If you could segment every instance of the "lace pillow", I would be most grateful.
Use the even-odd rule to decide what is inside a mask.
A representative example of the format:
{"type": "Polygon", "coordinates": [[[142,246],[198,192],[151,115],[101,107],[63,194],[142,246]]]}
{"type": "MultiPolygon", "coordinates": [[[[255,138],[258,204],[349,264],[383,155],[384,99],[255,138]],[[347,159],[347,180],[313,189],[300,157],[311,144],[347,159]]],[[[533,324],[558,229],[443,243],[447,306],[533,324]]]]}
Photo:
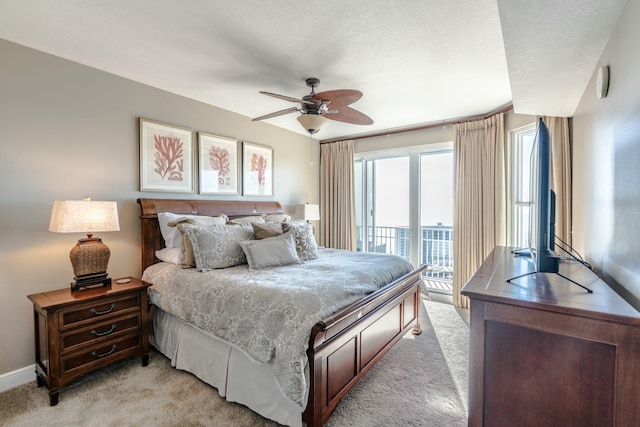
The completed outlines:
{"type": "Polygon", "coordinates": [[[312,224],[291,222],[292,223],[283,223],[282,226],[285,233],[293,229],[295,236],[296,248],[298,256],[304,261],[316,259],[318,258],[318,247],[313,232],[312,224]]]}
{"type": "Polygon", "coordinates": [[[259,240],[274,237],[283,234],[283,228],[281,222],[267,222],[263,223],[252,223],[253,230],[255,235],[255,238],[259,240]]]}
{"type": "Polygon", "coordinates": [[[165,241],[165,247],[170,248],[181,248],[181,235],[178,229],[169,225],[172,221],[174,224],[181,219],[192,219],[203,224],[225,224],[229,218],[225,215],[223,215],[212,217],[193,215],[178,214],[167,212],[162,212],[157,214],[161,233],[165,241]]]}
{"type": "Polygon", "coordinates": [[[200,226],[193,225],[183,227],[185,233],[192,245],[196,268],[201,271],[231,267],[237,265],[246,263],[246,257],[239,243],[241,241],[249,240],[253,238],[253,230],[251,226],[243,225],[222,225],[200,226]]]}
{"type": "Polygon", "coordinates": [[[303,262],[297,255],[295,243],[295,237],[292,231],[278,236],[259,240],[242,241],[240,244],[245,254],[250,270],[294,264],[299,264],[303,262]]]}

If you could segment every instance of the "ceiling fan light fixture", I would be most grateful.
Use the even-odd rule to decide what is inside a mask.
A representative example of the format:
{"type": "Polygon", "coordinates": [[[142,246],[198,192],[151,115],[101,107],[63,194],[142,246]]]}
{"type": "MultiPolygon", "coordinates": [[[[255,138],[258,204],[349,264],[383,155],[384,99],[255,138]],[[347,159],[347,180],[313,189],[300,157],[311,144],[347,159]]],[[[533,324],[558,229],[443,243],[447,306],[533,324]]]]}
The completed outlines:
{"type": "Polygon", "coordinates": [[[303,114],[299,116],[298,115],[297,119],[300,123],[305,129],[305,130],[311,134],[317,133],[327,120],[324,116],[316,114],[303,114]]]}

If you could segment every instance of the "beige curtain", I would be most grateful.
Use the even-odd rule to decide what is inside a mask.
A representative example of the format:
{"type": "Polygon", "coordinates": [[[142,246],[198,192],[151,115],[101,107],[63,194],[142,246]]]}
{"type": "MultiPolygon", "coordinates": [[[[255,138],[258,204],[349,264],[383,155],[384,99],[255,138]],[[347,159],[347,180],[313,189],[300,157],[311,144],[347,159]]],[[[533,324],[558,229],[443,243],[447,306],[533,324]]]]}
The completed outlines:
{"type": "Polygon", "coordinates": [[[356,250],[355,215],[354,160],[354,140],[347,140],[331,143],[321,144],[320,159],[321,178],[320,201],[321,218],[320,223],[320,244],[327,247],[350,250],[356,250]]]}
{"type": "Polygon", "coordinates": [[[569,123],[568,118],[558,117],[548,117],[542,117],[549,130],[551,138],[552,161],[551,180],[550,179],[551,188],[556,195],[555,234],[570,246],[572,243],[572,204],[571,181],[572,172],[571,165],[571,146],[569,132],[569,123]]]}
{"type": "Polygon", "coordinates": [[[455,179],[454,202],[454,253],[453,302],[456,307],[469,308],[468,298],[461,295],[461,289],[496,245],[504,245],[506,237],[505,162],[504,138],[504,116],[500,113],[484,120],[454,124],[454,175],[455,179]]]}

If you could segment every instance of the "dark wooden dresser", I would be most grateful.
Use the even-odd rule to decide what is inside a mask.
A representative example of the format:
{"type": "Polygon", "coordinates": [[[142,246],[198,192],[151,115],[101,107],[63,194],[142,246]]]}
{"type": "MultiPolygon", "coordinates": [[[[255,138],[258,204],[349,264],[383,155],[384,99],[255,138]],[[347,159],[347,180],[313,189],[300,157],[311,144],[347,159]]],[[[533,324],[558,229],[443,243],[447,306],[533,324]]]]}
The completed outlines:
{"type": "Polygon", "coordinates": [[[141,356],[143,367],[148,364],[148,358],[147,289],[151,284],[130,277],[130,283],[118,284],[114,280],[112,285],[73,292],[68,288],[28,295],[34,306],[36,372],[38,386],[48,386],[51,407],[57,404],[60,387],[87,373],[127,358],[141,356]]]}
{"type": "Polygon", "coordinates": [[[559,273],[594,291],[590,293],[555,273],[538,273],[517,279],[510,283],[505,280],[534,270],[529,258],[515,256],[506,247],[496,247],[461,291],[471,300],[469,403],[469,426],[640,426],[640,314],[584,265],[573,261],[561,261],[559,273]]]}

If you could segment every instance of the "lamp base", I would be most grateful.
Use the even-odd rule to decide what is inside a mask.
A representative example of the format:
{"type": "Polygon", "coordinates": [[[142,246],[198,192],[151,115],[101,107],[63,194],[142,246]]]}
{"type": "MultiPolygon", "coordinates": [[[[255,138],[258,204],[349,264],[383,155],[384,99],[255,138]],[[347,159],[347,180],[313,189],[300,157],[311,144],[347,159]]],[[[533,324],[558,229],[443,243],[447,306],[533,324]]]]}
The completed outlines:
{"type": "Polygon", "coordinates": [[[70,252],[70,258],[73,269],[75,281],[70,284],[73,291],[88,287],[99,285],[110,286],[111,280],[106,272],[110,255],[110,249],[103,243],[101,239],[87,235],[91,237],[80,239],[70,252]]]}
{"type": "Polygon", "coordinates": [[[111,286],[112,282],[112,279],[108,277],[108,273],[103,273],[99,274],[88,275],[84,276],[75,278],[76,280],[70,284],[72,291],[77,291],[83,288],[91,287],[99,285],[102,286],[111,286]]]}

